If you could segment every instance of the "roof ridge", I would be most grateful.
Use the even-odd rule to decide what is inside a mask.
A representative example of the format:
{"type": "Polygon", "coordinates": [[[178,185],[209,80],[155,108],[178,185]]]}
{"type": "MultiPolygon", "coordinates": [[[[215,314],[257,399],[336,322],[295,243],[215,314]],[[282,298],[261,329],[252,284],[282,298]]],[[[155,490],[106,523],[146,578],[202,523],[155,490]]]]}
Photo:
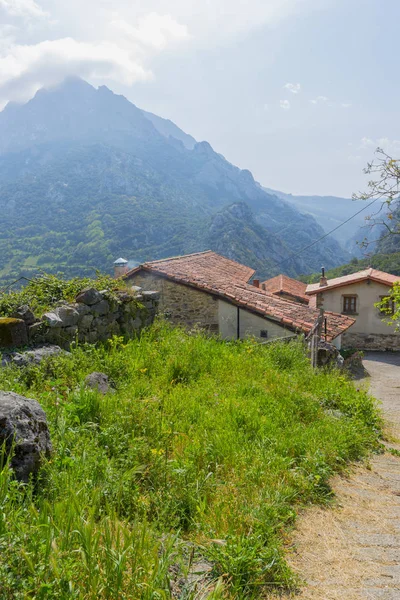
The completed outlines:
{"type": "Polygon", "coordinates": [[[194,256],[205,254],[214,252],[211,250],[207,250],[205,251],[201,251],[188,254],[180,255],[175,256],[162,259],[158,259],[153,261],[147,261],[141,264],[146,265],[150,265],[156,263],[165,262],[173,260],[176,260],[189,257],[194,256]]]}
{"type": "Polygon", "coordinates": [[[384,271],[381,271],[372,267],[368,267],[359,271],[329,279],[327,285],[321,287],[318,283],[308,284],[306,291],[306,295],[311,295],[322,291],[353,284],[359,282],[370,280],[389,286],[392,286],[395,282],[400,281],[400,277],[384,271]]]}

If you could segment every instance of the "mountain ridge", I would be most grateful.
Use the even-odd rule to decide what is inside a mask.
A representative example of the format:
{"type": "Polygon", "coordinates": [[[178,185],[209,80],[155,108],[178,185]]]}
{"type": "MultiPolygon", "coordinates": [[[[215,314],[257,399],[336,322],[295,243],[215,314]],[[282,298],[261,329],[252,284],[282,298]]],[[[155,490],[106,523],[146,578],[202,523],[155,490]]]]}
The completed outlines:
{"type": "Polygon", "coordinates": [[[54,89],[40,91],[25,105],[8,105],[0,115],[0,207],[4,216],[0,224],[2,258],[0,264],[0,277],[6,280],[39,267],[52,271],[62,269],[69,274],[87,274],[89,269],[97,268],[109,271],[113,258],[122,254],[133,260],[149,260],[189,251],[204,250],[210,242],[223,254],[257,263],[260,277],[274,275],[279,269],[279,261],[284,261],[284,271],[291,275],[316,270],[322,262],[331,267],[350,258],[335,240],[327,240],[300,256],[295,254],[309,242],[322,236],[324,232],[314,219],[304,215],[276,196],[265,192],[249,171],[232,165],[207,142],[197,142],[172,122],[142,110],[104,86],[97,89],[75,77],[54,89]],[[231,232],[236,230],[244,249],[251,238],[254,250],[243,254],[231,232]],[[242,207],[242,229],[234,216],[236,204],[242,207]],[[267,260],[268,253],[273,246],[278,260],[267,260]],[[216,229],[214,218],[222,212],[222,219],[216,229]],[[210,232],[213,222],[219,238],[210,232]],[[264,257],[264,266],[255,252],[256,246],[259,255],[264,257]]]}

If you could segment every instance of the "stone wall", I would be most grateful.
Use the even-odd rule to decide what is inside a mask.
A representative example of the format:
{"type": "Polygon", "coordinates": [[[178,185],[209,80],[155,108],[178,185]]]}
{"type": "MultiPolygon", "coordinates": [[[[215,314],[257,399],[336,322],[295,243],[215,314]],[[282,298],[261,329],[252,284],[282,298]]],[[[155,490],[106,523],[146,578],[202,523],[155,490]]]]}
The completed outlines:
{"type": "Polygon", "coordinates": [[[210,294],[172,281],[154,274],[140,271],[129,277],[129,283],[139,287],[145,290],[157,290],[160,294],[159,310],[161,314],[165,314],[169,321],[174,324],[192,327],[196,326],[213,332],[217,334],[219,330],[218,309],[218,298],[210,294]]]}
{"type": "Polygon", "coordinates": [[[389,334],[373,334],[353,333],[349,332],[342,335],[342,346],[345,348],[355,348],[360,350],[379,351],[400,351],[400,336],[395,334],[387,333],[389,334]]]}
{"type": "MultiPolygon", "coordinates": [[[[76,298],[76,302],[68,304],[62,304],[38,318],[26,307],[21,307],[15,315],[26,330],[25,342],[32,346],[43,344],[55,344],[67,350],[73,341],[93,343],[106,340],[115,335],[122,335],[128,338],[135,336],[146,326],[153,322],[158,309],[159,293],[150,290],[137,295],[132,292],[122,291],[111,294],[90,288],[82,291],[76,298]]],[[[14,343],[2,347],[19,346],[14,343]]]]}

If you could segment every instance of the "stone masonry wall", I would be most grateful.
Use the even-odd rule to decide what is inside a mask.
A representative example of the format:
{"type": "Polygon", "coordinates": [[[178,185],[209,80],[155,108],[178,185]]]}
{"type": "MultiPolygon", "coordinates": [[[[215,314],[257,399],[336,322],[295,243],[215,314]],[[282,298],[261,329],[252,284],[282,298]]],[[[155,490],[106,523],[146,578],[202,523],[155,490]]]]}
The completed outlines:
{"type": "Polygon", "coordinates": [[[21,307],[18,311],[19,322],[26,328],[26,334],[25,343],[32,346],[43,344],[55,344],[67,350],[73,341],[93,343],[106,340],[115,335],[122,335],[130,338],[138,334],[143,328],[153,322],[158,309],[159,293],[152,291],[148,291],[138,294],[122,291],[111,294],[90,288],[79,293],[74,303],[60,305],[52,311],[45,314],[38,320],[27,307],[21,307]]]}
{"type": "Polygon", "coordinates": [[[355,348],[360,350],[379,351],[383,351],[387,350],[392,351],[400,351],[400,336],[395,334],[375,334],[349,333],[343,334],[342,339],[342,347],[355,348]]]}
{"type": "Polygon", "coordinates": [[[132,274],[128,282],[145,290],[157,290],[160,294],[159,312],[165,314],[173,324],[183,324],[189,327],[195,326],[218,333],[218,299],[209,294],[144,271],[132,274]]]}

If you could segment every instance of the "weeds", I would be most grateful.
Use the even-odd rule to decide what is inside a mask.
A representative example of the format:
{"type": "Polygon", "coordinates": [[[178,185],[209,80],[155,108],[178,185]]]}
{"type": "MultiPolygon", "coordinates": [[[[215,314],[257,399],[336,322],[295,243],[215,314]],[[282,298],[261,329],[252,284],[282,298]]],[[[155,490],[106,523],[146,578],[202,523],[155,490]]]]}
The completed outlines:
{"type": "Polygon", "coordinates": [[[93,287],[100,291],[105,290],[111,294],[117,290],[126,287],[124,282],[120,279],[115,279],[110,276],[96,272],[96,279],[90,278],[81,278],[77,277],[67,280],[64,279],[61,274],[55,275],[44,273],[29,281],[27,285],[20,290],[14,291],[10,289],[0,290],[0,316],[7,316],[11,314],[19,307],[23,305],[27,305],[35,312],[39,315],[55,306],[59,301],[68,302],[73,301],[78,293],[88,286],[93,287]]]}
{"type": "Polygon", "coordinates": [[[21,370],[11,366],[0,371],[0,388],[38,399],[48,415],[54,451],[52,458],[44,466],[36,489],[13,482],[6,464],[0,474],[0,600],[33,598],[100,600],[173,598],[194,599],[197,592],[190,587],[190,547],[211,565],[211,573],[202,583],[209,599],[258,599],[270,587],[287,588],[295,584],[282,554],[282,540],[286,531],[293,525],[298,509],[308,503],[326,503],[331,499],[330,475],[345,468],[348,461],[361,458],[379,446],[380,418],[372,399],[335,371],[315,373],[310,368],[301,343],[258,345],[250,341],[228,344],[157,323],[138,339],[125,343],[117,338],[104,347],[80,346],[69,355],[53,357],[40,365],[21,370]],[[84,376],[93,371],[103,371],[113,380],[116,391],[105,396],[83,387],[84,376]]]}

